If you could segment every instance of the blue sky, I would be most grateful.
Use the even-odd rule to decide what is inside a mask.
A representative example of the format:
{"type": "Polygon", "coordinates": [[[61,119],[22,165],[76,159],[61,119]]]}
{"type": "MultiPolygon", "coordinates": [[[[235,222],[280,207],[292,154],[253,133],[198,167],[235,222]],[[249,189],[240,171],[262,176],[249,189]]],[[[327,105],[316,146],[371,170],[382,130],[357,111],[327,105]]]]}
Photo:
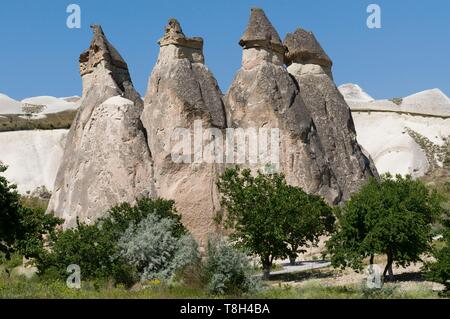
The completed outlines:
{"type": "Polygon", "coordinates": [[[4,0],[0,6],[0,91],[16,99],[39,95],[67,96],[80,94],[81,83],[78,71],[78,56],[89,44],[91,37],[90,23],[101,24],[110,41],[119,51],[128,63],[135,86],[141,94],[145,93],[150,72],[156,61],[159,48],[156,42],[163,34],[163,29],[169,17],[176,17],[181,23],[185,34],[189,36],[202,36],[205,41],[206,63],[214,73],[223,91],[227,90],[241,62],[241,49],[237,43],[247,24],[250,8],[254,6],[262,7],[282,38],[299,26],[313,31],[334,62],[334,76],[338,85],[349,82],[357,83],[375,98],[387,98],[405,96],[422,90],[438,87],[450,96],[450,1],[444,0],[413,1],[405,0],[345,0],[341,1],[319,0],[214,1],[210,0],[171,1],[117,0],[39,0],[4,0]],[[66,7],[72,3],[80,4],[82,12],[82,29],[68,29],[66,25],[66,7]],[[372,3],[380,4],[382,11],[382,29],[367,29],[366,22],[368,15],[365,8],[372,3]]]}

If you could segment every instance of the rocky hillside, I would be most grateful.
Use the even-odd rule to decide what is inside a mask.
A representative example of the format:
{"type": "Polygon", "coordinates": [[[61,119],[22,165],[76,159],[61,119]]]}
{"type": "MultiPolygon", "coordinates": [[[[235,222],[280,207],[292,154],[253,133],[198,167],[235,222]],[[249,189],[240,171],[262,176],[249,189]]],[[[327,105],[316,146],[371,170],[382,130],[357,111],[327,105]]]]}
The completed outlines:
{"type": "Polygon", "coordinates": [[[74,118],[79,105],[80,98],[76,96],[64,98],[59,98],[48,96],[42,96],[27,98],[19,102],[4,94],[0,94],[0,132],[42,129],[42,130],[63,129],[68,129],[74,118]]]}
{"type": "Polygon", "coordinates": [[[338,87],[351,109],[357,132],[358,141],[371,155],[380,173],[389,172],[395,174],[410,174],[417,177],[430,173],[443,166],[450,166],[450,101],[447,96],[438,89],[428,90],[402,98],[395,98],[388,100],[375,100],[357,85],[353,84],[346,84],[338,87]]]}

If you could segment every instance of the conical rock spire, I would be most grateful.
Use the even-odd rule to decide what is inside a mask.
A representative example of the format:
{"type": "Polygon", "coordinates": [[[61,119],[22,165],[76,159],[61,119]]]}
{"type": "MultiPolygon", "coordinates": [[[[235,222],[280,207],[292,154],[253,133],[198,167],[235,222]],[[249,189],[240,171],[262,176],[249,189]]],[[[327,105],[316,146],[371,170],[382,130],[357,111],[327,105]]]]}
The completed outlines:
{"type": "MultiPolygon", "coordinates": [[[[279,170],[285,174],[287,182],[292,185],[301,187],[308,192],[321,195],[331,203],[336,203],[340,201],[341,193],[334,176],[328,166],[327,158],[319,139],[312,118],[299,93],[298,85],[287,71],[283,63],[284,55],[284,48],[276,32],[261,9],[253,9],[251,13],[250,22],[240,44],[244,47],[242,65],[224,99],[231,126],[246,129],[278,129],[280,137],[280,143],[274,146],[279,150],[279,170]],[[259,50],[262,46],[266,50],[259,50]]],[[[253,170],[264,169],[264,162],[256,165],[246,165],[253,170]]]]}
{"type": "Polygon", "coordinates": [[[126,63],[117,50],[110,44],[105,35],[101,26],[97,25],[92,25],[91,27],[93,30],[94,35],[89,48],[80,55],[80,72],[81,76],[88,74],[93,72],[95,68],[100,62],[105,61],[108,69],[118,68],[124,70],[128,71],[128,67],[126,63]]]}
{"type": "MultiPolygon", "coordinates": [[[[157,62],[151,74],[145,100],[142,121],[148,133],[148,143],[153,155],[154,165],[155,188],[158,196],[167,199],[174,200],[178,211],[182,217],[182,221],[194,236],[205,245],[209,233],[215,232],[217,226],[213,220],[214,216],[220,209],[220,201],[216,186],[216,180],[221,168],[221,163],[204,162],[202,150],[195,152],[203,158],[197,160],[193,156],[189,141],[183,162],[175,161],[173,155],[180,153],[176,148],[180,128],[187,130],[189,137],[196,129],[195,123],[199,123],[205,129],[224,130],[226,126],[225,112],[222,100],[222,94],[213,75],[204,62],[199,38],[189,39],[185,37],[177,20],[171,19],[165,30],[165,35],[160,41],[160,50],[157,62]]],[[[218,141],[217,137],[213,137],[211,142],[218,141]]]]}
{"type": "Polygon", "coordinates": [[[108,41],[100,26],[93,26],[94,36],[89,49],[82,53],[80,59],[80,66],[83,84],[83,94],[79,110],[68,134],[62,161],[58,171],[48,211],[64,219],[66,228],[76,226],[77,219],[84,223],[93,222],[104,215],[110,207],[123,202],[133,202],[142,196],[154,196],[153,181],[153,174],[151,154],[145,138],[146,134],[140,119],[143,103],[139,95],[133,87],[126,63],[117,51],[108,41]]]}
{"type": "Polygon", "coordinates": [[[245,49],[257,47],[261,47],[278,52],[279,53],[284,53],[286,50],[280,39],[279,35],[267,17],[262,9],[258,8],[251,8],[251,14],[247,28],[240,40],[239,44],[245,49]]]}
{"type": "Polygon", "coordinates": [[[372,160],[364,154],[356,139],[356,133],[352,116],[350,109],[334,83],[331,71],[332,62],[312,33],[299,28],[293,33],[287,35],[284,43],[288,49],[285,60],[289,65],[287,69],[298,83],[300,95],[311,115],[313,120],[324,151],[327,155],[329,167],[332,171],[343,194],[343,200],[348,200],[352,193],[359,190],[369,177],[378,176],[375,166],[372,160]]]}
{"type": "Polygon", "coordinates": [[[183,32],[179,22],[175,18],[170,18],[168,24],[165,29],[165,35],[157,42],[161,47],[166,46],[172,44],[188,48],[203,50],[203,39],[199,37],[189,38],[186,37],[183,32]]]}
{"type": "Polygon", "coordinates": [[[329,57],[325,52],[320,44],[317,40],[313,33],[300,28],[299,28],[293,33],[288,33],[283,42],[287,49],[286,55],[286,62],[289,66],[293,61],[301,63],[310,64],[315,64],[320,65],[326,67],[332,67],[332,61],[329,57]]]}

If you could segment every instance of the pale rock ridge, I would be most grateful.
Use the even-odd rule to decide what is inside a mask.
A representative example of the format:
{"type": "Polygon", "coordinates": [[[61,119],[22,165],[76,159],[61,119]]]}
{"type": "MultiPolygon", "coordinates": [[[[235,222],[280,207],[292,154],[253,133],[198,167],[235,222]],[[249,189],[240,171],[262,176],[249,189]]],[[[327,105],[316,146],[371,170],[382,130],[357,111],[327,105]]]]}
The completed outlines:
{"type": "Polygon", "coordinates": [[[366,100],[358,98],[353,88],[357,87],[363,92],[357,85],[348,84],[338,87],[350,106],[355,123],[358,141],[371,155],[379,172],[405,175],[409,174],[415,177],[420,177],[433,171],[436,165],[440,167],[444,165],[439,155],[439,149],[445,146],[450,137],[450,101],[439,89],[427,90],[396,100],[397,104],[389,100],[366,100]]]}
{"type": "Polygon", "coordinates": [[[52,190],[57,172],[58,167],[61,162],[64,150],[67,133],[68,130],[32,130],[28,131],[22,131],[0,132],[0,161],[9,167],[3,175],[12,182],[17,185],[17,189],[20,194],[25,195],[30,194],[39,187],[44,186],[48,190],[52,190]]]}
{"type": "Polygon", "coordinates": [[[117,51],[107,40],[100,26],[93,26],[94,36],[89,49],[80,55],[80,71],[83,83],[83,95],[80,102],[80,108],[68,134],[62,162],[59,168],[48,210],[56,215],[65,219],[65,226],[74,226],[78,217],[81,222],[91,222],[104,215],[111,206],[123,202],[133,203],[137,198],[144,196],[154,196],[151,153],[146,142],[145,131],[140,120],[143,106],[143,102],[133,86],[126,64],[117,51]]]}
{"type": "Polygon", "coordinates": [[[299,84],[300,94],[313,119],[324,150],[327,155],[329,165],[335,176],[343,194],[343,200],[347,200],[353,192],[357,191],[366,181],[370,177],[378,175],[373,161],[364,154],[356,138],[356,132],[351,112],[349,107],[333,81],[331,70],[332,62],[315,37],[313,33],[299,28],[293,33],[287,35],[284,42],[287,47],[286,59],[289,73],[293,75],[299,84]]]}
{"type": "Polygon", "coordinates": [[[26,98],[21,101],[17,101],[3,94],[0,94],[0,114],[6,114],[10,115],[21,114],[27,114],[25,108],[30,105],[39,107],[39,110],[34,113],[42,115],[72,110],[76,110],[79,106],[78,102],[79,98],[72,97],[67,99],[62,98],[58,98],[51,96],[39,96],[26,98]]]}
{"type": "Polygon", "coordinates": [[[20,102],[15,100],[4,94],[0,94],[0,114],[16,114],[21,113],[21,104],[20,102]]]}
{"type": "MultiPolygon", "coordinates": [[[[322,147],[309,111],[302,100],[297,84],[284,67],[284,55],[285,49],[279,40],[278,34],[268,20],[261,9],[253,9],[248,26],[239,44],[244,48],[242,65],[225,97],[225,102],[230,119],[229,123],[232,127],[249,128],[280,128],[280,169],[286,176],[288,183],[301,187],[308,192],[322,195],[329,203],[338,203],[341,198],[341,192],[334,176],[328,165],[327,157],[322,147]]],[[[253,169],[260,169],[263,167],[253,167],[249,166],[253,169]]]]}
{"type": "MultiPolygon", "coordinates": [[[[221,92],[213,75],[205,65],[202,50],[203,40],[199,38],[188,39],[184,35],[178,22],[174,19],[170,19],[165,31],[164,37],[159,41],[160,47],[159,57],[150,77],[144,104],[144,109],[141,119],[148,133],[148,143],[153,155],[157,196],[164,198],[174,200],[177,208],[182,216],[182,221],[198,240],[204,244],[208,235],[216,229],[213,218],[220,209],[220,203],[215,183],[216,179],[222,168],[220,164],[208,164],[202,160],[194,162],[194,156],[190,157],[191,163],[178,163],[172,156],[175,151],[175,145],[181,141],[174,134],[178,128],[189,130],[189,139],[193,142],[192,134],[194,129],[194,121],[201,120],[203,129],[214,128],[221,131],[226,128],[226,121],[221,92]]],[[[215,138],[210,136],[209,140],[214,142],[215,138]]],[[[192,147],[186,152],[191,155],[192,147]]],[[[200,156],[205,153],[200,150],[200,156]]]]}
{"type": "Polygon", "coordinates": [[[422,91],[403,98],[387,99],[377,100],[364,98],[364,96],[360,93],[366,94],[357,85],[351,84],[348,84],[338,87],[353,112],[389,112],[401,114],[409,114],[415,116],[426,116],[446,118],[450,118],[450,101],[446,95],[439,89],[434,89],[422,91]]]}
{"type": "Polygon", "coordinates": [[[356,84],[348,83],[340,86],[338,88],[342,95],[343,95],[347,102],[351,101],[358,102],[370,102],[375,100],[358,85],[356,84]]]}

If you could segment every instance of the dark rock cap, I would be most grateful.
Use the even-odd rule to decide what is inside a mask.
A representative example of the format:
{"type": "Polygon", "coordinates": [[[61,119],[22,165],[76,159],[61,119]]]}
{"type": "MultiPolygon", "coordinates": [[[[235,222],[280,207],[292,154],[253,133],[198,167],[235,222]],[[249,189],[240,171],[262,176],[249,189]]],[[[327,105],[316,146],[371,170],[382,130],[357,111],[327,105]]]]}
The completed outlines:
{"type": "Polygon", "coordinates": [[[128,71],[128,66],[124,60],[118,52],[109,42],[106,37],[100,25],[92,25],[91,27],[93,30],[94,35],[89,48],[81,54],[79,59],[80,65],[80,72],[82,76],[86,74],[92,73],[97,65],[102,61],[106,61],[110,66],[109,68],[112,69],[111,66],[128,71]]]}
{"type": "Polygon", "coordinates": [[[288,33],[284,41],[287,51],[285,55],[287,64],[291,64],[293,62],[307,63],[320,65],[326,67],[332,67],[332,61],[323,49],[312,32],[299,28],[293,33],[288,33]]]}
{"type": "Polygon", "coordinates": [[[256,47],[264,47],[283,54],[285,53],[286,49],[281,41],[279,35],[267,17],[262,9],[258,8],[251,8],[251,14],[247,28],[245,32],[241,38],[239,43],[242,47],[246,49],[256,47]]]}
{"type": "Polygon", "coordinates": [[[186,37],[183,32],[179,22],[176,19],[172,18],[168,20],[168,24],[165,28],[165,35],[157,42],[161,47],[166,46],[172,44],[184,47],[201,50],[203,49],[203,39],[199,37],[189,38],[186,37]]]}

